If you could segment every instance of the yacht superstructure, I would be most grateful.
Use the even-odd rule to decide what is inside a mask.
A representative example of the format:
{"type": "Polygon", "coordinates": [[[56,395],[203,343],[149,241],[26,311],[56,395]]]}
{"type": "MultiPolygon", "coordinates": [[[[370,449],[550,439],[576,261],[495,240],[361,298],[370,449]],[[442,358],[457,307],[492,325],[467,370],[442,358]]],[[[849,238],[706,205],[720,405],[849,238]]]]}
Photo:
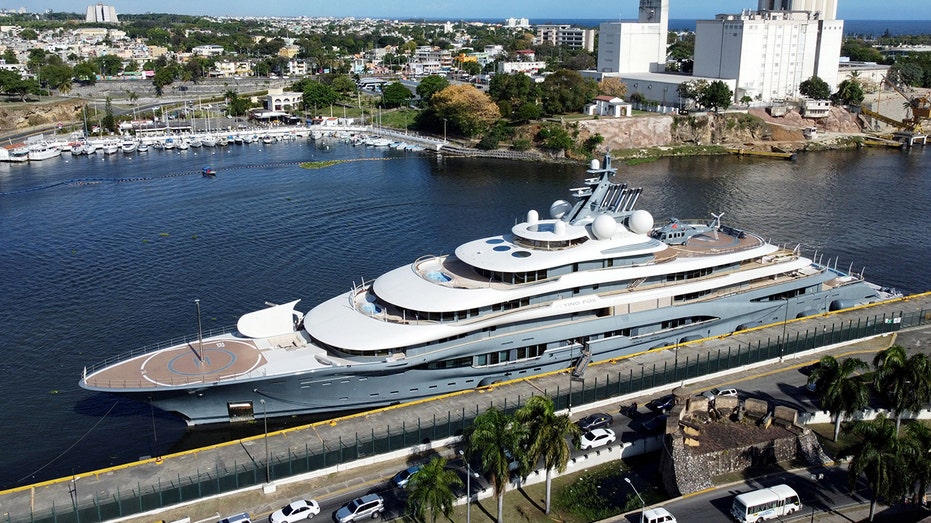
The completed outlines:
{"type": "Polygon", "coordinates": [[[232,332],[196,336],[183,344],[143,349],[85,369],[80,385],[86,389],[121,394],[182,415],[190,425],[279,416],[365,409],[493,384],[498,382],[568,368],[579,370],[594,362],[798,317],[881,300],[892,295],[856,275],[846,274],[764,241],[759,235],[721,224],[721,214],[708,221],[678,220],[656,227],[651,213],[635,207],[642,190],[612,180],[616,172],[607,154],[603,164],[593,160],[583,187],[571,189],[575,202],[556,201],[544,219],[534,210],[506,233],[461,244],[451,256],[424,256],[313,307],[306,315],[296,311],[299,299],[243,315],[232,332]]]}

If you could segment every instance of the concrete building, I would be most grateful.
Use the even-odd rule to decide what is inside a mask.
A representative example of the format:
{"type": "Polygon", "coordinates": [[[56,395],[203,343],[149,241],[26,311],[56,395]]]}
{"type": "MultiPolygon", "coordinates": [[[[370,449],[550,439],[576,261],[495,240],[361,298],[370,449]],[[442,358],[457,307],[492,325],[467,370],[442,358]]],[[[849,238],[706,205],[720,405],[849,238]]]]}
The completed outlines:
{"type": "Polygon", "coordinates": [[[98,3],[98,4],[87,7],[86,13],[85,22],[90,23],[118,23],[118,17],[114,6],[103,5],[102,3],[98,3]]]}
{"type": "Polygon", "coordinates": [[[544,43],[578,49],[584,49],[590,52],[594,50],[595,33],[595,29],[582,29],[562,24],[556,25],[554,24],[536,25],[536,34],[533,41],[534,45],[540,45],[544,43]]]}
{"type": "Polygon", "coordinates": [[[197,56],[203,56],[207,57],[214,56],[219,56],[225,53],[224,46],[212,44],[207,45],[202,45],[193,47],[190,54],[197,56]]]}
{"type": "Polygon", "coordinates": [[[668,29],[668,0],[640,0],[637,22],[608,22],[600,24],[597,71],[604,73],[615,73],[644,72],[660,72],[665,70],[666,54],[666,37],[668,29]]]}
{"type": "Polygon", "coordinates": [[[760,101],[797,98],[799,84],[813,76],[819,76],[835,91],[838,81],[838,64],[843,33],[843,21],[836,20],[836,0],[759,0],[758,10],[733,15],[721,14],[713,20],[700,20],[696,22],[695,58],[693,72],[695,76],[736,80],[735,100],[745,96],[760,101]]]}

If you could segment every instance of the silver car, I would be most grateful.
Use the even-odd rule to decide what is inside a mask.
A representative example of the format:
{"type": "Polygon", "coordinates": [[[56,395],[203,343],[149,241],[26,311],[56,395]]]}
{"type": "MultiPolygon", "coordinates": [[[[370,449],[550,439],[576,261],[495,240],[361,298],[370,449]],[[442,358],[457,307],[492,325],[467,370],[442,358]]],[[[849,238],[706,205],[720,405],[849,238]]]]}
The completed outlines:
{"type": "Polygon", "coordinates": [[[335,515],[336,519],[339,523],[345,523],[362,519],[367,517],[378,518],[384,509],[384,502],[383,498],[375,494],[369,494],[353,500],[338,510],[335,515]]]}

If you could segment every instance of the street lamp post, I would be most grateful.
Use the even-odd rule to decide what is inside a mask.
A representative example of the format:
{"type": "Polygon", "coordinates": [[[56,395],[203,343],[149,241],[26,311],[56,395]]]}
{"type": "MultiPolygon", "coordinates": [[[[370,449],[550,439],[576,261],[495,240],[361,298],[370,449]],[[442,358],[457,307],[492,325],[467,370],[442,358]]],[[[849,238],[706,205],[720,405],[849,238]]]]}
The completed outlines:
{"type": "Polygon", "coordinates": [[[445,118],[443,118],[444,126],[444,143],[448,142],[447,141],[447,119],[445,118]]]}
{"type": "Polygon", "coordinates": [[[642,498],[637,490],[628,477],[624,477],[624,481],[629,484],[634,491],[638,498],[641,504],[641,516],[640,521],[643,523],[644,517],[645,508],[645,504],[642,498]]]}
{"type": "Polygon", "coordinates": [[[471,491],[471,478],[473,475],[478,476],[478,474],[472,471],[471,467],[465,455],[463,450],[460,449],[458,452],[462,458],[466,466],[467,472],[467,483],[466,487],[467,507],[467,523],[471,523],[470,513],[472,496],[471,491]]]}
{"type": "Polygon", "coordinates": [[[266,483],[270,483],[270,473],[269,454],[268,439],[267,416],[267,411],[266,402],[264,399],[260,399],[260,403],[262,404],[263,408],[264,434],[265,446],[266,483]]]}

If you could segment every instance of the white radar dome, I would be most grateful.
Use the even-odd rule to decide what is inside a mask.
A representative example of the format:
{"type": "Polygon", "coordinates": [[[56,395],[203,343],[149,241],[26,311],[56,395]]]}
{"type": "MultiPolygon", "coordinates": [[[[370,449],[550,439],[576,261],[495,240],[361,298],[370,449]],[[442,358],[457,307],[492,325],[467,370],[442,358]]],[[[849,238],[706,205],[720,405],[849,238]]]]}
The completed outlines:
{"type": "Polygon", "coordinates": [[[590,169],[593,170],[599,170],[600,168],[600,164],[599,160],[595,159],[592,159],[590,163],[590,169]]]}
{"type": "Polygon", "coordinates": [[[566,223],[560,220],[555,222],[554,227],[554,234],[558,237],[563,237],[566,233],[566,223]]]}
{"type": "Polygon", "coordinates": [[[629,229],[635,233],[640,234],[645,234],[653,228],[654,220],[651,214],[648,211],[640,209],[633,212],[628,221],[629,229]]]}
{"type": "Polygon", "coordinates": [[[556,219],[560,219],[567,213],[571,210],[572,206],[570,203],[564,200],[556,200],[551,206],[549,211],[551,218],[556,219]]]}
{"type": "Polygon", "coordinates": [[[538,212],[535,210],[530,210],[527,214],[527,223],[532,225],[538,223],[539,219],[538,212]]]}
{"type": "Polygon", "coordinates": [[[597,217],[592,224],[592,230],[596,238],[600,240],[610,239],[614,234],[619,226],[613,217],[603,214],[597,217]]]}

